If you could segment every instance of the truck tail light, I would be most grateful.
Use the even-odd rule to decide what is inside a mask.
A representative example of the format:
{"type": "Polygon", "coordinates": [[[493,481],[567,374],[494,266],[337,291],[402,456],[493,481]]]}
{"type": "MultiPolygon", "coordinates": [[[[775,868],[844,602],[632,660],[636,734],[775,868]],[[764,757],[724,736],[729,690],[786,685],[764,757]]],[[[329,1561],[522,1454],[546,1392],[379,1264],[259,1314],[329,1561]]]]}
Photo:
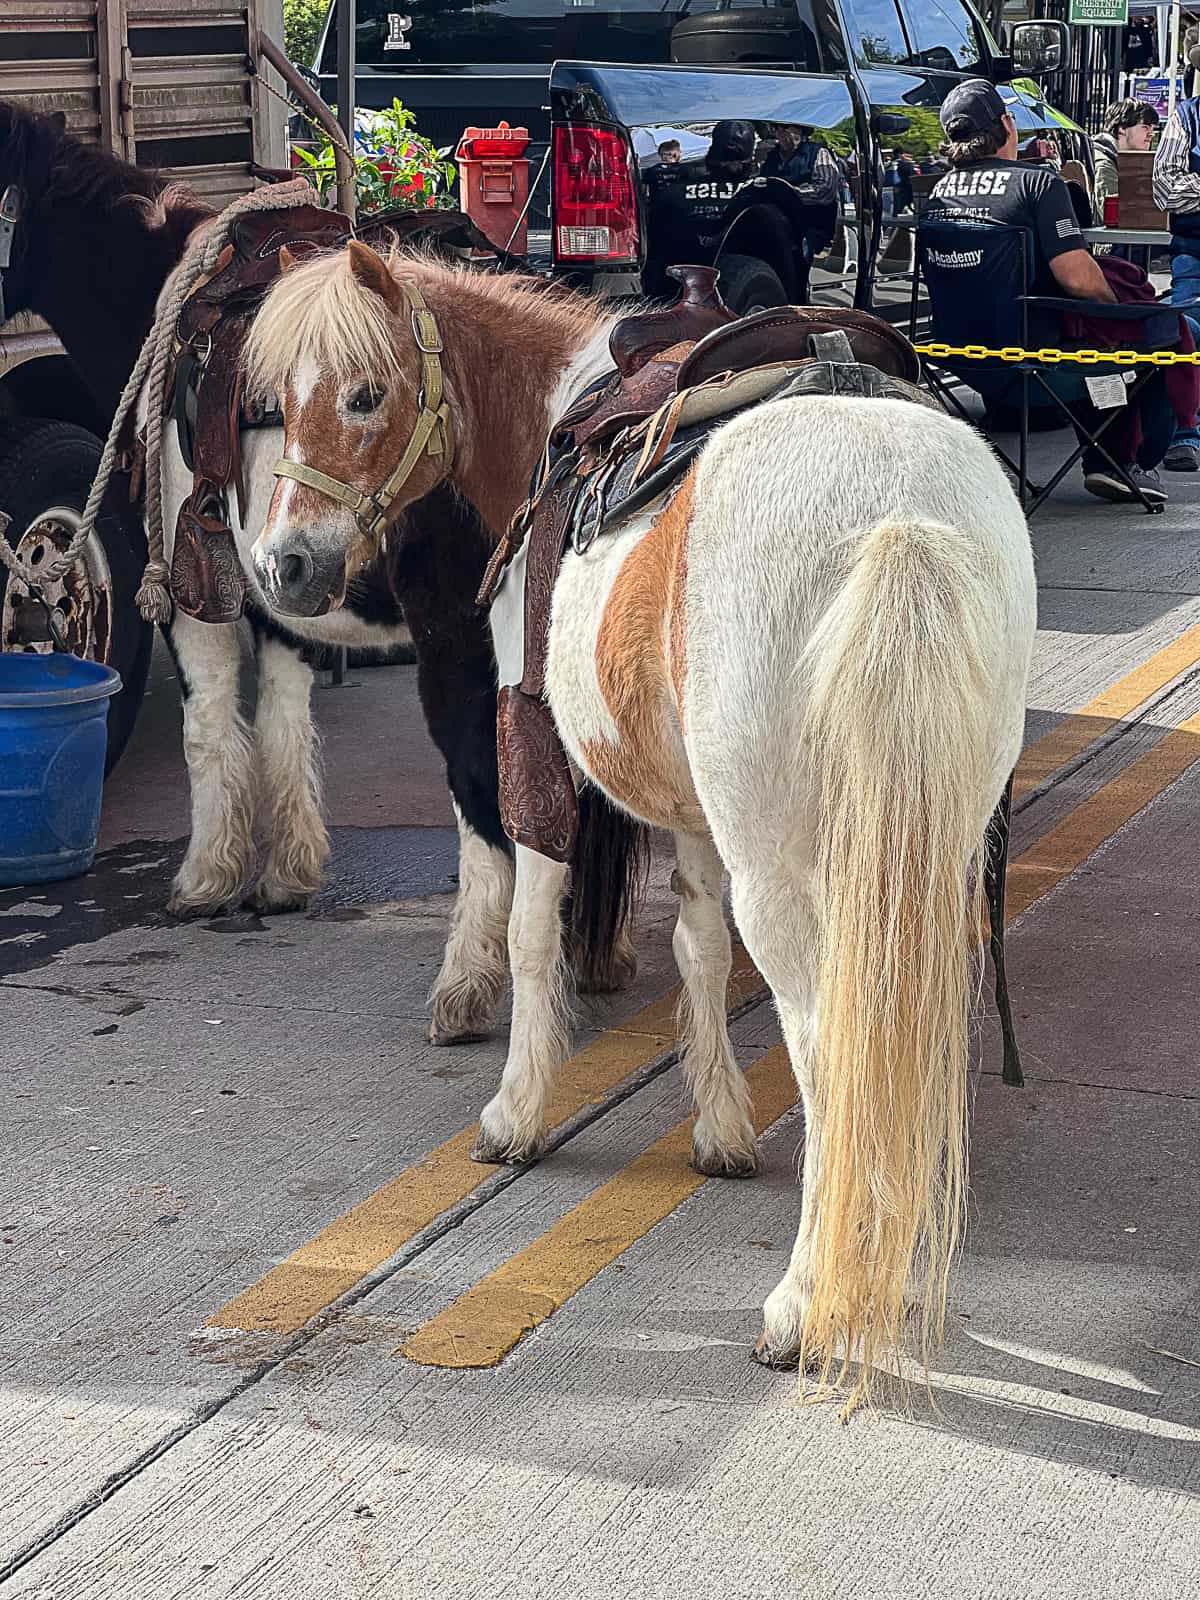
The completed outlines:
{"type": "Polygon", "coordinates": [[[556,126],[553,135],[553,206],[554,254],[558,261],[601,264],[636,264],[639,257],[637,201],[630,147],[621,134],[604,129],[582,126],[556,126]]]}

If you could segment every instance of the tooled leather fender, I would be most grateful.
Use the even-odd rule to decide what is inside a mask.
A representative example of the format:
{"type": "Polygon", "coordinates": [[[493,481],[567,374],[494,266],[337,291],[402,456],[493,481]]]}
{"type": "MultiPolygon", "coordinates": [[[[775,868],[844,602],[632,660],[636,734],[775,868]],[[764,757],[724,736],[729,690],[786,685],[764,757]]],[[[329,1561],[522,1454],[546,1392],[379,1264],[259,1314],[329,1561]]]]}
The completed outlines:
{"type": "Polygon", "coordinates": [[[171,565],[171,591],[176,607],[190,617],[213,624],[236,622],[243,612],[246,590],[245,578],[233,536],[225,520],[223,500],[211,483],[199,482],[180,508],[176,526],[171,565]]]}
{"type": "Polygon", "coordinates": [[[551,596],[561,560],[561,529],[577,487],[575,476],[567,474],[538,502],[526,560],[524,603],[525,657],[520,685],[502,688],[498,695],[497,732],[500,782],[499,807],[503,828],[511,840],[562,864],[571,860],[578,829],[578,800],[572,773],[544,696],[551,596]]]}

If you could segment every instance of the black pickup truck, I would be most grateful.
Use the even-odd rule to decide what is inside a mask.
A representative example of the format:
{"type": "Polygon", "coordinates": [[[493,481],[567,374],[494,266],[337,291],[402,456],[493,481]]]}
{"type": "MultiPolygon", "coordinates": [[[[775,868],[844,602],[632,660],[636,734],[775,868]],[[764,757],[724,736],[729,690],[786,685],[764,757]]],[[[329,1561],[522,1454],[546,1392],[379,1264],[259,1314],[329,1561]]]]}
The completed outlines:
{"type": "MultiPolygon", "coordinates": [[[[684,260],[719,264],[725,298],[737,310],[807,299],[811,263],[833,235],[840,210],[850,212],[858,247],[849,251],[855,304],[872,305],[876,259],[885,216],[884,153],[895,146],[921,161],[942,142],[937,110],[952,86],[970,76],[985,76],[1002,86],[1024,140],[1054,139],[1062,156],[1091,163],[1086,138],[1048,105],[1029,74],[1065,68],[1069,44],[1063,23],[1012,24],[1006,56],[968,0],[357,0],[357,105],[370,109],[401,99],[435,143],[453,145],[467,125],[522,124],[530,129],[535,170],[531,239],[544,245],[544,266],[558,275],[617,294],[667,292],[666,265],[684,260]]],[[[316,63],[327,99],[336,92],[336,3],[329,16],[316,63]]]]}

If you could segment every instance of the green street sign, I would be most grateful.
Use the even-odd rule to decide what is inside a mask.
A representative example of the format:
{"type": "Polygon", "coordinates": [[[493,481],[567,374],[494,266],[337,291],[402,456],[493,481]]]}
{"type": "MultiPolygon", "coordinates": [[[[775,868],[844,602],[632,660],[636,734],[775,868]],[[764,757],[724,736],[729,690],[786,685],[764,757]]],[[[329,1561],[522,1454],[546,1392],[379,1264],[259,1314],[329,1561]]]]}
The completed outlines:
{"type": "Polygon", "coordinates": [[[1129,0],[1070,0],[1069,23],[1077,25],[1124,27],[1128,22],[1129,0]]]}

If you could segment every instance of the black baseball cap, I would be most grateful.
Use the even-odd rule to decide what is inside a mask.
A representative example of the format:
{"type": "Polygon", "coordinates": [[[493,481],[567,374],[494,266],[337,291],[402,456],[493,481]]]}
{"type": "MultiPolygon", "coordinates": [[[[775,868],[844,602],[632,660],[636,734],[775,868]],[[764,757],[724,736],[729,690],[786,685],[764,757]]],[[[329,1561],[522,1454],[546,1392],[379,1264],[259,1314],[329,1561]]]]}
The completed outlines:
{"type": "Polygon", "coordinates": [[[756,130],[753,121],[730,119],[718,122],[712,130],[709,157],[711,161],[734,162],[746,161],[752,159],[756,145],[756,130]]]}
{"type": "Polygon", "coordinates": [[[951,140],[966,140],[997,126],[1008,112],[1008,106],[993,84],[983,79],[971,79],[955,87],[943,102],[940,111],[941,126],[951,140]]]}

